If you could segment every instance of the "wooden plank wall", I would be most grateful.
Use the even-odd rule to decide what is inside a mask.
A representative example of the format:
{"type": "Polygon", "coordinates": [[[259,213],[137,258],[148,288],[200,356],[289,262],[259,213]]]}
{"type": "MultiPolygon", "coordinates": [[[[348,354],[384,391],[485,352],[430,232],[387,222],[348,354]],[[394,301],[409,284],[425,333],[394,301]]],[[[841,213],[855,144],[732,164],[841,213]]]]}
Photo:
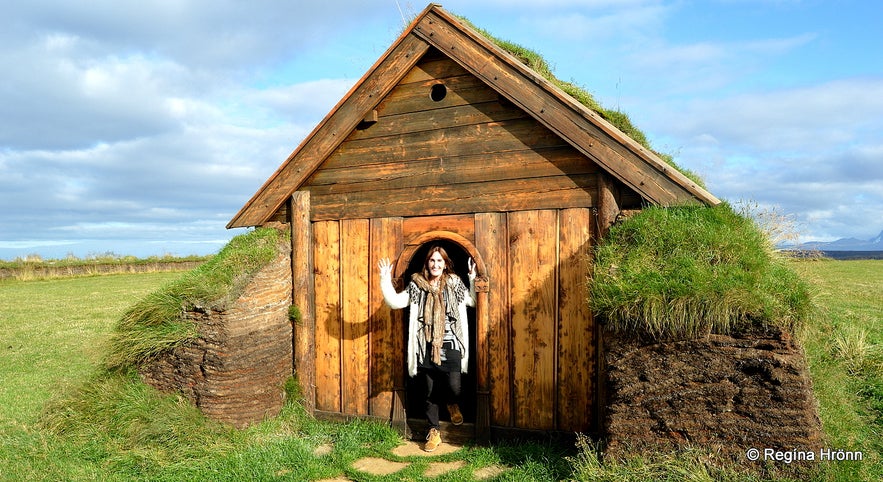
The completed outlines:
{"type": "Polygon", "coordinates": [[[597,185],[597,166],[541,124],[510,103],[500,99],[498,94],[451,60],[441,56],[428,56],[415,66],[377,107],[378,121],[369,127],[353,131],[307,181],[304,187],[312,192],[312,220],[448,214],[591,206],[597,185]],[[447,95],[440,101],[433,101],[429,95],[432,85],[440,83],[447,87],[447,95]]]}
{"type": "Polygon", "coordinates": [[[390,416],[395,372],[404,365],[400,327],[395,324],[400,321],[385,304],[379,286],[379,276],[376,266],[381,258],[396,259],[402,248],[402,218],[384,218],[313,222],[315,272],[316,322],[316,408],[321,411],[358,415],[390,416]]]}
{"type": "Polygon", "coordinates": [[[572,208],[497,213],[478,213],[469,224],[465,216],[426,218],[387,218],[313,222],[316,306],[316,408],[321,411],[358,415],[374,415],[389,419],[394,409],[393,392],[401,383],[404,361],[403,319],[385,306],[378,286],[377,261],[385,257],[395,260],[411,238],[420,232],[451,229],[471,238],[484,261],[490,285],[483,318],[487,335],[487,371],[483,374],[490,384],[490,423],[496,426],[543,430],[585,431],[591,428],[594,381],[594,348],[592,316],[587,307],[588,291],[586,280],[592,233],[590,208],[572,208]]]}
{"type": "Polygon", "coordinates": [[[497,426],[545,430],[585,431],[591,429],[595,372],[593,322],[587,303],[589,294],[587,280],[592,230],[590,208],[559,209],[476,215],[476,244],[485,256],[490,282],[490,366],[492,423],[497,426]]]}
{"type": "Polygon", "coordinates": [[[392,391],[403,384],[398,369],[404,362],[400,315],[384,308],[373,269],[381,257],[394,257],[423,233],[439,229],[456,233],[474,243],[485,258],[490,280],[487,316],[491,424],[502,426],[536,429],[585,429],[589,409],[579,407],[584,394],[592,393],[590,374],[594,373],[586,358],[593,345],[588,313],[582,303],[586,298],[583,266],[569,265],[587,249],[591,230],[589,209],[597,204],[598,166],[453,61],[440,55],[424,57],[377,106],[377,123],[352,132],[301,187],[310,192],[311,218],[315,222],[316,308],[317,410],[386,416],[394,409],[392,391]],[[430,87],[442,82],[448,94],[438,102],[430,98],[430,87]]]}

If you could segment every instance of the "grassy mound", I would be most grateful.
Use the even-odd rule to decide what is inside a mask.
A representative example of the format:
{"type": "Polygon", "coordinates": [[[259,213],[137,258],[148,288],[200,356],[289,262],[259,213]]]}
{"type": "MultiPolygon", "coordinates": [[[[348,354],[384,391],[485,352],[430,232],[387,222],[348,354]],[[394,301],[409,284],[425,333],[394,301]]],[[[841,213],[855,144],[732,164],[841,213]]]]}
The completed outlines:
{"type": "Polygon", "coordinates": [[[591,287],[593,308],[611,330],[652,339],[689,339],[712,333],[725,333],[773,325],[791,330],[810,315],[811,309],[809,287],[776,256],[768,240],[751,219],[736,213],[726,202],[714,207],[690,206],[669,208],[649,207],[613,228],[597,249],[591,287]]]}
{"type": "Polygon", "coordinates": [[[105,366],[110,369],[120,369],[135,366],[155,355],[179,345],[196,336],[196,327],[182,316],[184,312],[195,308],[223,310],[239,297],[252,277],[278,254],[280,232],[275,229],[258,229],[249,233],[235,237],[219,253],[204,264],[171,283],[150,294],[128,310],[118,322],[105,359],[105,366]]]}

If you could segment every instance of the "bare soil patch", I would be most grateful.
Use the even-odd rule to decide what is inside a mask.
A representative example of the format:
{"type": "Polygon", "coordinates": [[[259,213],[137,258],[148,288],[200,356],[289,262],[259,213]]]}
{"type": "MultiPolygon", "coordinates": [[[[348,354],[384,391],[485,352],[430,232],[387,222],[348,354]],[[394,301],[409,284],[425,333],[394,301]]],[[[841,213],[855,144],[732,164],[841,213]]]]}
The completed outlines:
{"type": "Polygon", "coordinates": [[[424,473],[424,477],[436,477],[461,468],[465,467],[466,462],[461,460],[460,461],[444,462],[436,462],[430,463],[428,468],[424,473]]]}
{"type": "Polygon", "coordinates": [[[372,457],[368,457],[357,460],[353,463],[353,468],[360,471],[379,476],[392,474],[401,470],[408,466],[410,463],[396,462],[390,461],[382,458],[372,457]]]}
{"type": "Polygon", "coordinates": [[[730,336],[710,335],[706,339],[655,343],[623,338],[606,332],[605,343],[608,381],[607,408],[605,419],[606,456],[621,458],[638,453],[648,453],[692,447],[701,447],[717,451],[727,458],[745,464],[747,448],[818,451],[824,440],[803,351],[788,334],[780,330],[774,331],[730,336]]]}

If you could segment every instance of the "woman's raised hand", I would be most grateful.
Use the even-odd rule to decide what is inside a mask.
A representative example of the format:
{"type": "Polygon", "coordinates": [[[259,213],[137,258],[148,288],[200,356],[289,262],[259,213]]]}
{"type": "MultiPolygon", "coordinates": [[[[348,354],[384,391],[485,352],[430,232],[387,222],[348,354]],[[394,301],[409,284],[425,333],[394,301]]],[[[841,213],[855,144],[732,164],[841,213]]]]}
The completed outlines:
{"type": "Polygon", "coordinates": [[[468,269],[469,271],[469,276],[473,278],[476,274],[476,264],[473,258],[470,257],[467,262],[468,269]]]}
{"type": "Polygon", "coordinates": [[[392,265],[388,258],[384,258],[379,261],[379,265],[380,273],[381,277],[391,277],[392,269],[392,265]]]}

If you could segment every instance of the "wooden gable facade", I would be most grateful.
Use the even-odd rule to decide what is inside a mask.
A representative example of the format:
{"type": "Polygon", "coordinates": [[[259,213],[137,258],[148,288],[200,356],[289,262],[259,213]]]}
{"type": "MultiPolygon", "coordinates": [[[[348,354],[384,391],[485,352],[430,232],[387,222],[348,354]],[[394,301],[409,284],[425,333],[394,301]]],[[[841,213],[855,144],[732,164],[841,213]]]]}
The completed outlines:
{"type": "Polygon", "coordinates": [[[380,293],[377,265],[381,258],[393,259],[400,290],[411,272],[419,267],[429,243],[442,243],[462,271],[469,256],[478,262],[477,306],[470,314],[471,359],[464,411],[469,429],[482,438],[494,430],[590,431],[595,427],[599,336],[588,308],[587,278],[592,244],[622,209],[639,208],[642,204],[714,203],[718,200],[437,5],[430,5],[295,151],[233,219],[227,227],[257,226],[273,222],[290,223],[292,230],[292,267],[294,302],[302,315],[295,328],[295,368],[310,410],[325,415],[372,416],[403,423],[407,417],[422,417],[407,410],[408,379],[405,367],[406,313],[387,309],[380,293]]]}

